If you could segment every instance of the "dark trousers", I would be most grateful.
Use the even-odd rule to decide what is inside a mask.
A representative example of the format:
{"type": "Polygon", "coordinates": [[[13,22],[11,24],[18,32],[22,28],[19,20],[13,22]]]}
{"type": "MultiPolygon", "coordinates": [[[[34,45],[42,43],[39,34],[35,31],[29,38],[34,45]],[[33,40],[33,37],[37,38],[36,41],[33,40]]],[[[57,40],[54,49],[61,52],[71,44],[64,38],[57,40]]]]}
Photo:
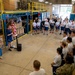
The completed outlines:
{"type": "Polygon", "coordinates": [[[54,66],[52,67],[53,75],[56,75],[56,69],[60,66],[54,66]]]}

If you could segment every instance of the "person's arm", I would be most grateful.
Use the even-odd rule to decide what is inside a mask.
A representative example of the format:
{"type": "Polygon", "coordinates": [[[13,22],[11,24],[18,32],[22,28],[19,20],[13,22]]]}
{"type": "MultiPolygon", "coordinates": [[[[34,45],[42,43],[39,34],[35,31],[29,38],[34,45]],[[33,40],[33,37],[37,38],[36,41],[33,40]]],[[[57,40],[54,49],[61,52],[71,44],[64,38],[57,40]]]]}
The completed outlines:
{"type": "Polygon", "coordinates": [[[8,32],[10,31],[8,30],[7,28],[6,33],[7,36],[9,36],[13,34],[8,32]]]}
{"type": "Polygon", "coordinates": [[[9,34],[7,36],[13,35],[13,33],[9,34]]]}
{"type": "Polygon", "coordinates": [[[51,66],[52,66],[57,63],[58,59],[57,55],[54,60],[51,64],[51,66]]]}

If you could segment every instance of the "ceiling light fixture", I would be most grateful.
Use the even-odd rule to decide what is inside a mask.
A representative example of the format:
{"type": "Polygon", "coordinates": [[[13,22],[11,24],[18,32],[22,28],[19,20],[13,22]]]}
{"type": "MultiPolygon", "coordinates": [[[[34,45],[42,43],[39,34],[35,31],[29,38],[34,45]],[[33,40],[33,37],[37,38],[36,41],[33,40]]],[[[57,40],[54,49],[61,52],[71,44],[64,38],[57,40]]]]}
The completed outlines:
{"type": "Polygon", "coordinates": [[[47,1],[44,3],[48,4],[50,2],[47,1]]]}
{"type": "Polygon", "coordinates": [[[44,2],[44,0],[39,0],[39,2],[44,2]]]}

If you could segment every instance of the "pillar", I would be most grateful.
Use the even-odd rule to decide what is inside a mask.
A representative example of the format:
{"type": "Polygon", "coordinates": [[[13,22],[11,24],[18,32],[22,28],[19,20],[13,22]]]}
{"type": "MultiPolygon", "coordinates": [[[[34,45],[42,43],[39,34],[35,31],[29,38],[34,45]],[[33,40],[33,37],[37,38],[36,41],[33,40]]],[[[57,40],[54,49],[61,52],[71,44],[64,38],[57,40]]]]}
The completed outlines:
{"type": "Polygon", "coordinates": [[[52,11],[53,5],[52,4],[47,6],[47,11],[51,13],[49,14],[52,15],[52,11]]]}
{"type": "Polygon", "coordinates": [[[75,2],[72,6],[72,13],[75,13],[75,2]]]}

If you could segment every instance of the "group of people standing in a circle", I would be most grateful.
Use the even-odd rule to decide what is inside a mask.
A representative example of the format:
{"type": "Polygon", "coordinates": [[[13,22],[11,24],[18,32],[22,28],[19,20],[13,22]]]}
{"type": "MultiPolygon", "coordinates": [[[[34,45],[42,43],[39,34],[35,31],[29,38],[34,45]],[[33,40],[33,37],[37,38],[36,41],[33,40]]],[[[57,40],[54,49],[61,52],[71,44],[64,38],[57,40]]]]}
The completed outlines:
{"type": "Polygon", "coordinates": [[[58,33],[59,31],[59,34],[63,34],[64,31],[68,33],[68,35],[70,35],[72,30],[74,30],[75,28],[75,22],[72,20],[67,19],[69,18],[65,18],[63,21],[62,18],[46,18],[42,20],[41,20],[37,18],[36,17],[33,23],[33,34],[41,33],[40,32],[40,31],[44,32],[42,33],[48,35],[50,30],[50,33],[58,33]]]}

